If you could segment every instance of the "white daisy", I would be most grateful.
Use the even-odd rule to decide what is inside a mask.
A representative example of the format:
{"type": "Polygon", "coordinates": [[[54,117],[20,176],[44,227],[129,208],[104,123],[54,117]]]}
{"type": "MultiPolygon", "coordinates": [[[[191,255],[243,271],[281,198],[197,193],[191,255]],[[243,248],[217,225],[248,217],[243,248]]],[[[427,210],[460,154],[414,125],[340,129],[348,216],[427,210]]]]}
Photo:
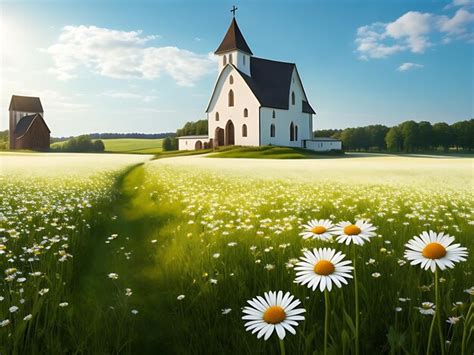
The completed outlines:
{"type": "Polygon", "coordinates": [[[342,284],[347,284],[347,278],[352,278],[351,271],[353,267],[349,265],[352,261],[348,260],[343,261],[345,255],[330,248],[321,248],[317,249],[314,249],[313,252],[309,251],[304,252],[304,257],[299,258],[302,260],[295,267],[297,277],[296,277],[295,281],[303,285],[307,284],[307,287],[315,290],[319,287],[320,291],[322,292],[326,289],[331,292],[333,282],[338,288],[342,287],[342,284]]]}
{"type": "Polygon", "coordinates": [[[243,312],[245,315],[241,318],[246,321],[245,326],[247,331],[252,331],[252,333],[257,333],[257,338],[264,336],[264,340],[267,340],[275,330],[279,338],[282,339],[286,336],[286,330],[293,334],[296,334],[294,327],[298,325],[298,321],[305,320],[302,315],[306,310],[302,308],[296,308],[301,302],[296,299],[288,292],[284,295],[282,291],[265,292],[264,297],[259,296],[247,301],[250,306],[244,307],[243,312]]]}
{"type": "Polygon", "coordinates": [[[461,244],[452,244],[456,238],[443,233],[436,233],[432,231],[427,232],[425,231],[418,236],[416,236],[410,240],[405,245],[407,248],[405,252],[405,258],[411,261],[411,265],[416,265],[420,264],[421,268],[425,270],[432,269],[430,270],[435,273],[437,265],[442,270],[449,268],[453,268],[455,262],[465,261],[468,254],[467,248],[459,246],[461,244]]]}
{"type": "Polygon", "coordinates": [[[418,307],[420,313],[424,315],[434,315],[436,306],[433,303],[429,302],[423,302],[421,307],[418,307]]]}
{"type": "Polygon", "coordinates": [[[363,245],[365,241],[369,241],[369,238],[376,236],[375,229],[376,231],[376,227],[364,220],[357,220],[354,225],[350,222],[346,221],[341,222],[336,225],[334,231],[337,236],[336,241],[340,243],[344,243],[348,245],[352,243],[359,245],[363,245]]]}
{"type": "Polygon", "coordinates": [[[328,219],[323,219],[319,220],[311,220],[306,224],[301,227],[305,230],[299,234],[304,239],[308,239],[310,238],[322,240],[327,240],[331,239],[334,234],[334,224],[328,219]]]}

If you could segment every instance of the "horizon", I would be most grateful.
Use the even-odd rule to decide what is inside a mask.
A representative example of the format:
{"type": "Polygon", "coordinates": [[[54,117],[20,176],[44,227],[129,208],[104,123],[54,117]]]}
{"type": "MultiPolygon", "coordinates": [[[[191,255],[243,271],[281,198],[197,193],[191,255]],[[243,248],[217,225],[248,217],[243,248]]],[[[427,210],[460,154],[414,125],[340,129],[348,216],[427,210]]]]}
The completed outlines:
{"type": "MultiPolygon", "coordinates": [[[[6,2],[0,5],[1,72],[0,131],[8,128],[8,106],[12,95],[40,96],[45,112],[45,119],[55,138],[96,133],[173,133],[187,122],[206,118],[205,109],[218,74],[216,61],[212,54],[222,39],[232,19],[230,11],[233,2],[206,2],[202,5],[183,1],[177,3],[161,2],[157,3],[141,2],[130,7],[126,2],[88,2],[6,2]],[[21,23],[29,23],[27,31],[21,23]],[[213,21],[201,21],[207,17],[213,21]]],[[[238,2],[236,17],[243,35],[256,57],[296,63],[310,102],[315,107],[314,130],[339,129],[377,124],[392,126],[407,120],[452,123],[473,118],[472,46],[474,17],[472,0],[450,1],[395,1],[384,3],[345,1],[313,3],[302,1],[296,7],[284,2],[269,3],[238,2]]]]}

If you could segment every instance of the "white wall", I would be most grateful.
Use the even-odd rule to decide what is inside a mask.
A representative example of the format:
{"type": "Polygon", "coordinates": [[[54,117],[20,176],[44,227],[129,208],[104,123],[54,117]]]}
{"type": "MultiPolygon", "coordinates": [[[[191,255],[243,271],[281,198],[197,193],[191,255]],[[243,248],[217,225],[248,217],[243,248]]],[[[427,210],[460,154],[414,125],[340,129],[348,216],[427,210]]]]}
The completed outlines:
{"type": "Polygon", "coordinates": [[[214,138],[216,127],[225,129],[226,124],[230,119],[233,122],[235,131],[235,145],[259,146],[259,103],[253,93],[239,73],[232,66],[226,66],[216,85],[214,95],[211,99],[208,112],[209,134],[209,138],[214,138]],[[234,93],[234,107],[228,107],[228,92],[232,89],[234,93]],[[242,125],[247,124],[247,137],[242,137],[242,125]],[[246,107],[248,111],[248,117],[244,118],[244,110],[246,107]],[[215,115],[217,111],[219,114],[219,121],[215,121],[215,115]],[[230,84],[230,78],[231,74],[233,78],[233,84],[230,84]]]}
{"type": "Polygon", "coordinates": [[[342,142],[340,141],[325,141],[310,140],[306,141],[306,148],[311,150],[318,151],[340,150],[342,149],[342,142]]]}
{"type": "Polygon", "coordinates": [[[301,82],[297,74],[296,70],[293,71],[289,95],[289,110],[284,110],[268,108],[261,108],[261,145],[274,145],[287,146],[302,147],[302,140],[312,138],[312,114],[302,112],[302,99],[308,100],[304,94],[301,82]],[[290,125],[292,121],[298,128],[298,136],[296,141],[290,141],[290,125]],[[270,128],[271,124],[275,124],[276,131],[275,137],[270,137],[270,128]],[[291,102],[291,93],[295,92],[295,106],[291,102]],[[273,111],[275,111],[276,117],[272,118],[273,111]]]}
{"type": "Polygon", "coordinates": [[[204,143],[208,143],[209,141],[209,139],[201,138],[188,138],[184,139],[178,139],[178,149],[181,150],[195,150],[195,148],[196,142],[201,141],[202,145],[202,148],[204,148],[204,143]]]}

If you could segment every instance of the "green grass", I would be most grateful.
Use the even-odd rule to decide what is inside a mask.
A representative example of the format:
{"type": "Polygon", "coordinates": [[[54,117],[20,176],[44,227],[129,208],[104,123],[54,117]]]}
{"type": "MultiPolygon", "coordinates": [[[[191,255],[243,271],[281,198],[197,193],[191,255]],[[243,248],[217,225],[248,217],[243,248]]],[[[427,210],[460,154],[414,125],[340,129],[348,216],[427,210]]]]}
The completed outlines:
{"type": "Polygon", "coordinates": [[[218,152],[210,155],[208,157],[217,158],[236,158],[269,159],[314,159],[344,155],[340,152],[316,152],[300,148],[272,146],[250,147],[229,146],[220,148],[218,152]]]}
{"type": "MultiPolygon", "coordinates": [[[[295,284],[294,264],[304,248],[332,247],[352,258],[352,247],[300,237],[301,225],[314,218],[334,221],[368,219],[376,226],[378,236],[356,250],[360,303],[360,336],[361,354],[416,354],[425,352],[431,317],[420,314],[418,309],[425,300],[434,302],[433,274],[404,262],[404,245],[412,236],[429,229],[447,232],[472,252],[474,246],[472,218],[473,194],[469,187],[471,163],[465,159],[429,159],[390,157],[331,159],[308,161],[252,161],[214,160],[197,157],[154,160],[143,165],[116,155],[1,154],[0,189],[1,205],[0,246],[0,274],[5,275],[7,269],[16,268],[13,281],[0,278],[0,322],[8,319],[11,323],[0,328],[0,353],[23,353],[258,354],[278,354],[278,344],[274,334],[267,342],[244,330],[241,310],[247,300],[270,290],[288,290],[303,303],[306,319],[299,324],[296,335],[287,334],[285,341],[287,354],[323,354],[324,294],[295,284]],[[50,291],[42,296],[37,294],[43,287],[50,291]],[[14,305],[20,309],[12,314],[8,308],[14,305]],[[117,279],[108,278],[109,273],[119,274],[117,279]],[[108,158],[116,160],[104,167],[108,158]],[[31,321],[22,319],[32,313],[31,321]],[[69,253],[64,262],[58,260],[69,253]]],[[[459,354],[469,304],[473,299],[465,290],[474,285],[468,260],[442,273],[440,310],[444,337],[450,341],[449,354],[459,354]],[[445,322],[448,316],[463,316],[452,326],[445,322]]],[[[330,291],[329,354],[352,354],[354,341],[354,281],[349,279],[349,285],[330,291]]],[[[432,346],[433,354],[441,353],[436,329],[432,346]]],[[[474,351],[470,340],[466,353],[474,351]]]]}
{"type": "MultiPolygon", "coordinates": [[[[162,147],[163,139],[145,139],[119,138],[117,139],[102,139],[105,147],[105,152],[122,153],[147,154],[156,154],[162,152],[162,147]]],[[[62,146],[65,142],[56,142],[51,145],[53,147],[58,146],[62,146]]]]}

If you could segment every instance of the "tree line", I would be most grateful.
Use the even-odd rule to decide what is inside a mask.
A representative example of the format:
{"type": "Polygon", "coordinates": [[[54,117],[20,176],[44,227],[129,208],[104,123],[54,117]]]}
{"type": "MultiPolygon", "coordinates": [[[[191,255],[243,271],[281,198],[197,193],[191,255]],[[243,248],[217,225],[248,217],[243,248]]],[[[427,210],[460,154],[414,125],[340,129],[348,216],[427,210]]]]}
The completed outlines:
{"type": "MultiPolygon", "coordinates": [[[[163,133],[93,133],[88,135],[92,140],[101,139],[111,139],[123,138],[146,139],[160,139],[175,135],[175,133],[169,132],[163,133]]],[[[68,137],[52,137],[51,140],[52,143],[60,141],[66,141],[74,137],[72,136],[68,137]]]]}
{"type": "Polygon", "coordinates": [[[80,136],[71,138],[63,143],[61,144],[54,145],[51,147],[51,151],[64,152],[91,152],[89,153],[95,152],[99,153],[100,152],[104,152],[105,148],[104,144],[102,140],[92,140],[89,135],[82,135],[80,136]]]}
{"type": "Polygon", "coordinates": [[[368,150],[402,152],[430,151],[439,150],[459,149],[471,151],[474,147],[474,119],[460,121],[450,125],[444,122],[432,124],[426,121],[417,122],[413,121],[406,121],[394,127],[389,127],[382,125],[371,125],[363,127],[349,128],[341,130],[321,130],[313,132],[315,137],[331,137],[342,140],[344,149],[347,150],[368,150]]]}

